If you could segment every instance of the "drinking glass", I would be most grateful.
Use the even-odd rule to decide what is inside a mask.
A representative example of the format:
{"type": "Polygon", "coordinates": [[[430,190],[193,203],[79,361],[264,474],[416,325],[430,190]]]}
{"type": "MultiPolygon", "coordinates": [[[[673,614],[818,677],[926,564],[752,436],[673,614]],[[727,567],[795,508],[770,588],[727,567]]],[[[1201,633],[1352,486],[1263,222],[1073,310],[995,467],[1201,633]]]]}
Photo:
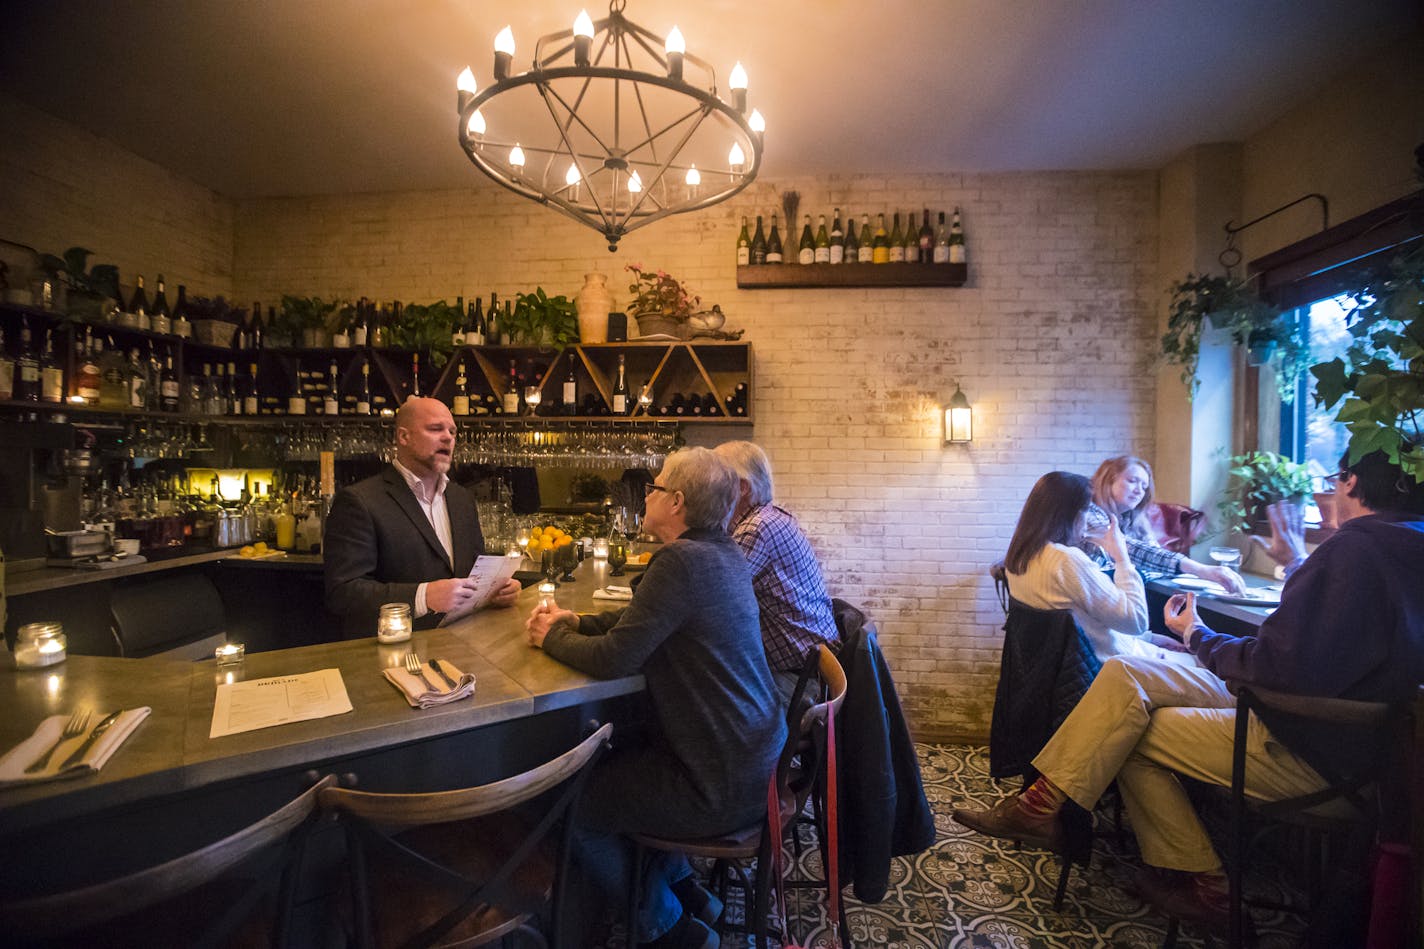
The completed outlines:
{"type": "Polygon", "coordinates": [[[1210,547],[1209,554],[1211,559],[1222,566],[1238,570],[1242,562],[1242,554],[1238,548],[1226,546],[1210,547]]]}
{"type": "Polygon", "coordinates": [[[561,571],[561,567],[556,549],[546,549],[542,551],[540,564],[541,573],[548,582],[556,584],[561,571]]]}
{"type": "Polygon", "coordinates": [[[623,568],[628,558],[626,542],[620,539],[610,539],[608,546],[608,562],[612,568],[610,572],[610,576],[624,576],[623,568]]]}
{"type": "Polygon", "coordinates": [[[573,572],[579,563],[578,552],[578,546],[574,543],[567,543],[556,548],[557,560],[562,568],[562,574],[558,580],[564,583],[573,582],[576,578],[573,572]]]}

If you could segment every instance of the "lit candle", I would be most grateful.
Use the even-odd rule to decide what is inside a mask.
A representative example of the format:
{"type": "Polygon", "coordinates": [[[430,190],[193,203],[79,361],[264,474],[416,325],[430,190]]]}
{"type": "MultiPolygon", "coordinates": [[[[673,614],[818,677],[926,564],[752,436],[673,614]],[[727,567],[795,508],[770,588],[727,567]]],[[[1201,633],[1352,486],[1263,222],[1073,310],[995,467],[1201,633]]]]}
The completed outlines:
{"type": "Polygon", "coordinates": [[[412,630],[410,605],[406,603],[387,603],[380,607],[378,622],[377,638],[382,643],[397,643],[411,639],[412,630]]]}
{"type": "Polygon", "coordinates": [[[215,660],[220,665],[230,664],[243,660],[245,656],[245,645],[241,643],[225,643],[215,649],[215,660]]]}
{"type": "Polygon", "coordinates": [[[539,599],[539,607],[542,609],[553,609],[556,605],[555,598],[556,584],[548,580],[544,580],[538,585],[539,599]]]}
{"type": "Polygon", "coordinates": [[[67,642],[59,622],[37,622],[22,625],[17,632],[14,655],[15,666],[20,669],[40,669],[65,661],[67,642]]]}

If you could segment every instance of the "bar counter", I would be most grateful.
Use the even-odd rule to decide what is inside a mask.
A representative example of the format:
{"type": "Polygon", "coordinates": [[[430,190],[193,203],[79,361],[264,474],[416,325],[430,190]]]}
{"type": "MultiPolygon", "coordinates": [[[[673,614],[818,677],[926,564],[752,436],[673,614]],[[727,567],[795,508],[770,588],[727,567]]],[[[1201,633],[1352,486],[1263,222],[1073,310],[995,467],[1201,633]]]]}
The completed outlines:
{"type": "MultiPolygon", "coordinates": [[[[409,642],[386,647],[371,639],[319,644],[247,655],[240,664],[220,667],[211,659],[196,663],[76,655],[48,670],[0,669],[0,747],[8,749],[30,734],[43,717],[85,707],[101,711],[147,705],[154,711],[97,775],[0,790],[0,837],[29,836],[61,821],[103,819],[115,812],[180,801],[201,792],[314,769],[327,773],[405,746],[481,732],[491,726],[532,721],[547,713],[580,708],[642,691],[641,675],[603,681],[581,674],[527,645],[523,624],[539,597],[536,585],[525,589],[513,608],[483,610],[441,629],[417,631],[409,642]],[[208,739],[217,686],[231,675],[247,680],[338,668],[354,710],[348,714],[208,739]],[[444,658],[478,678],[472,699],[429,710],[411,709],[402,694],[382,677],[382,669],[397,665],[409,647],[426,659],[444,658]]],[[[576,570],[577,581],[559,586],[556,598],[562,607],[595,612],[620,603],[592,599],[593,591],[609,582],[605,562],[587,561],[576,570]]],[[[464,750],[447,770],[486,773],[502,771],[500,760],[472,763],[464,750]]],[[[507,736],[480,753],[487,757],[506,747],[528,752],[518,737],[507,736]]]]}

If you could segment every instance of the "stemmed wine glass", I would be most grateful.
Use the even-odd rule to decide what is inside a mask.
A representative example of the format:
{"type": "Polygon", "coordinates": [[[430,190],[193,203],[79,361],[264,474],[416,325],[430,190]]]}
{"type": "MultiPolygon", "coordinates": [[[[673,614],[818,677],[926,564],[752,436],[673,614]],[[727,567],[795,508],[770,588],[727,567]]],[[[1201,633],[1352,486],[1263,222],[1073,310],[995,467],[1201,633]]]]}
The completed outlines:
{"type": "Polygon", "coordinates": [[[627,546],[625,540],[613,538],[609,540],[608,555],[608,562],[611,567],[610,576],[624,576],[623,568],[628,559],[627,546]]]}
{"type": "Polygon", "coordinates": [[[566,543],[556,548],[557,560],[562,569],[562,574],[559,578],[559,582],[566,583],[575,581],[574,570],[578,564],[578,546],[574,543],[566,543]]]}
{"type": "Polygon", "coordinates": [[[548,582],[557,584],[561,569],[557,549],[546,549],[542,551],[540,564],[541,568],[541,573],[548,582]]]}
{"type": "Polygon", "coordinates": [[[1210,558],[1222,566],[1238,570],[1242,562],[1242,554],[1238,548],[1227,546],[1210,547],[1209,554],[1210,558]]]}

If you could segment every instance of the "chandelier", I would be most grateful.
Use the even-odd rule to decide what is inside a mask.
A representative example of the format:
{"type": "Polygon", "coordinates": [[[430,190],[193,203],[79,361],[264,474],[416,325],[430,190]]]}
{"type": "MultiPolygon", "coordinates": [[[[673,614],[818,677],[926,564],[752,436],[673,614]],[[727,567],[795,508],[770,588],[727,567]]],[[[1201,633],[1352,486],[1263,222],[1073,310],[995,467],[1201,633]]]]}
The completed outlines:
{"type": "Polygon", "coordinates": [[[624,17],[626,0],[611,0],[608,17],[595,23],[582,11],[571,28],[538,39],[529,71],[511,74],[516,45],[508,25],[495,37],[494,83],[480,91],[468,66],[457,79],[460,143],[467,157],[492,180],[604,234],[611,252],[628,232],[670,215],[703,209],[732,197],[754,181],[762,159],[764,120],[756,109],[747,115],[747,75],[739,61],[728,74],[729,101],[719,94],[716,71],[709,63],[688,52],[676,25],[664,39],[624,17]]]}

